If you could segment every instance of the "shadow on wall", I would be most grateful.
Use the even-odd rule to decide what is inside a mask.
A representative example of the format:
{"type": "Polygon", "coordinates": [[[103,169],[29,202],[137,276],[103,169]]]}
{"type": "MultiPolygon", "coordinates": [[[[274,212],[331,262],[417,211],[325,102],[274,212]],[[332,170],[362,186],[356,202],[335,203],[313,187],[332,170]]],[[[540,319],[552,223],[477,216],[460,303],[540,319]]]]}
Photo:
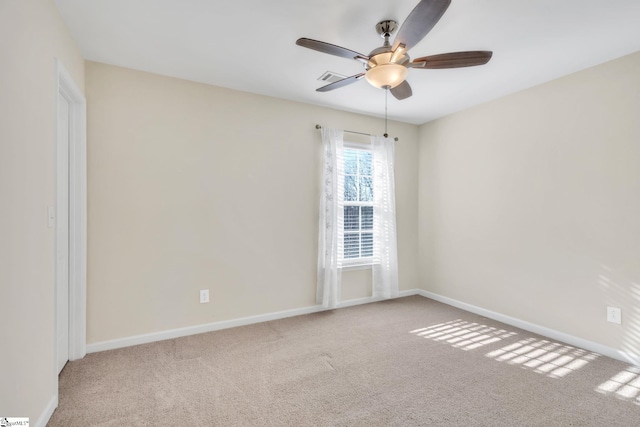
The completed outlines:
{"type": "Polygon", "coordinates": [[[624,274],[604,264],[601,267],[601,272],[598,277],[598,285],[600,290],[603,295],[603,300],[609,306],[618,307],[622,309],[622,335],[619,347],[631,363],[640,359],[640,285],[627,278],[624,274]]]}
{"type": "Polygon", "coordinates": [[[640,284],[633,282],[630,285],[630,292],[631,296],[630,301],[631,306],[628,312],[630,313],[628,321],[626,324],[625,333],[623,340],[622,349],[626,352],[640,358],[640,284]]]}
{"type": "MultiPolygon", "coordinates": [[[[598,285],[608,305],[622,308],[622,321],[623,333],[620,346],[621,350],[628,355],[636,358],[640,358],[640,284],[626,278],[614,269],[601,264],[601,272],[598,278],[598,285]]],[[[608,395],[640,405],[640,366],[630,366],[596,388],[597,392],[608,395]]]]}

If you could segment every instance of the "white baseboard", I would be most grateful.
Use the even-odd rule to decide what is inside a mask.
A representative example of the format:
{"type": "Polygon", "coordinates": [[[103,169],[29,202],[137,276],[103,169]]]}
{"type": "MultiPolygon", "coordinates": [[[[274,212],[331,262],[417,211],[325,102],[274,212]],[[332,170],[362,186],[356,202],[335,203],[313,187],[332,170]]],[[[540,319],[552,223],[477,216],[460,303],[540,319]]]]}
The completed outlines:
{"type": "MultiPolygon", "coordinates": [[[[92,353],[137,345],[214,331],[253,324],[295,316],[309,314],[326,310],[320,305],[306,307],[229,320],[194,326],[175,329],[99,342],[91,344],[87,344],[86,349],[87,353],[92,353]]],[[[339,304],[339,308],[347,307],[374,302],[383,300],[379,298],[366,297],[344,301],[339,304]]],[[[418,288],[400,292],[398,297],[403,297],[419,294],[418,288]]]]}
{"type": "Polygon", "coordinates": [[[32,425],[35,427],[44,427],[46,426],[58,405],[58,398],[57,394],[52,397],[47,405],[44,409],[37,421],[32,425]]]}
{"type": "Polygon", "coordinates": [[[436,301],[462,309],[512,326],[556,340],[597,353],[625,362],[640,366],[640,355],[631,354],[623,351],[552,329],[499,313],[466,303],[431,292],[419,289],[418,294],[436,301]]]}
{"type": "MultiPolygon", "coordinates": [[[[381,301],[385,300],[384,298],[364,297],[362,298],[352,299],[341,302],[338,304],[338,308],[342,308],[354,306],[364,304],[381,301]]],[[[411,289],[413,290],[400,291],[397,298],[400,298],[419,294],[419,289],[411,289]]]]}
{"type": "MultiPolygon", "coordinates": [[[[619,360],[640,366],[640,356],[629,353],[591,341],[486,309],[421,289],[414,289],[399,292],[398,297],[419,295],[522,329],[556,340],[619,360]]],[[[87,353],[91,353],[126,347],[225,329],[253,324],[295,316],[325,311],[323,307],[319,305],[306,307],[259,315],[170,330],[99,342],[87,345],[87,353]]],[[[384,299],[369,297],[364,297],[341,302],[338,308],[343,308],[380,301],[384,299]]]]}
{"type": "Polygon", "coordinates": [[[91,353],[149,343],[159,341],[203,333],[258,323],[317,312],[324,310],[320,305],[259,315],[193,326],[122,338],[94,343],[87,345],[87,353],[91,353]]]}

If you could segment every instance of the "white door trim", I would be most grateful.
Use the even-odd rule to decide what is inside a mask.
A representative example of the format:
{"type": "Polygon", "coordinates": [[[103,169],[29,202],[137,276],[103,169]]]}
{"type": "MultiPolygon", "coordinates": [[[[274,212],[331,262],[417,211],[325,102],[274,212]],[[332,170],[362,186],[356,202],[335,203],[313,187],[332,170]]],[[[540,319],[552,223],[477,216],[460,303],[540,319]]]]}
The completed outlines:
{"type": "Polygon", "coordinates": [[[69,360],[69,266],[69,173],[69,117],[70,103],[64,94],[60,94],[58,98],[57,121],[56,168],[57,175],[55,211],[56,282],[56,331],[58,371],[62,369],[69,360]]]}
{"type": "MultiPolygon", "coordinates": [[[[86,355],[86,223],[86,210],[87,206],[86,187],[86,100],[82,92],[78,87],[59,59],[55,59],[56,97],[55,102],[57,115],[58,97],[63,97],[69,102],[69,159],[68,163],[69,171],[69,360],[75,360],[82,358],[86,355]]],[[[60,181],[60,169],[56,163],[56,182],[60,181]]],[[[54,312],[55,319],[57,319],[57,303],[55,303],[54,312]]],[[[55,373],[56,395],[57,393],[57,367],[55,373]]],[[[56,151],[58,144],[58,133],[56,128],[56,151]]],[[[57,360],[57,347],[53,354],[57,360]]],[[[57,346],[57,332],[54,344],[57,346]]]]}

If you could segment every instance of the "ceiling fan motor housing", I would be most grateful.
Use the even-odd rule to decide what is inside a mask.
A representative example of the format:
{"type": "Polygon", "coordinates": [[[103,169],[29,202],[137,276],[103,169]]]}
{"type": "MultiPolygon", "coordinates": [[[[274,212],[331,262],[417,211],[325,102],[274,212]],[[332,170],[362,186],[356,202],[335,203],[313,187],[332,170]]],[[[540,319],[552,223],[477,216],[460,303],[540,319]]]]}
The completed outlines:
{"type": "MultiPolygon", "coordinates": [[[[376,66],[391,62],[393,52],[391,44],[389,42],[389,38],[397,28],[397,22],[392,20],[385,20],[380,22],[376,26],[376,30],[385,40],[383,45],[371,51],[368,55],[370,59],[364,66],[367,71],[376,66]]],[[[410,60],[410,59],[406,52],[407,51],[402,51],[402,55],[396,55],[393,62],[396,64],[403,65],[407,64],[410,60]]]]}
{"type": "Polygon", "coordinates": [[[380,21],[376,26],[376,30],[385,40],[383,45],[373,50],[369,54],[369,59],[364,65],[366,72],[365,77],[374,87],[390,89],[403,82],[407,74],[407,68],[406,64],[411,60],[404,49],[394,52],[389,42],[389,38],[397,28],[397,22],[390,20],[380,21]]]}

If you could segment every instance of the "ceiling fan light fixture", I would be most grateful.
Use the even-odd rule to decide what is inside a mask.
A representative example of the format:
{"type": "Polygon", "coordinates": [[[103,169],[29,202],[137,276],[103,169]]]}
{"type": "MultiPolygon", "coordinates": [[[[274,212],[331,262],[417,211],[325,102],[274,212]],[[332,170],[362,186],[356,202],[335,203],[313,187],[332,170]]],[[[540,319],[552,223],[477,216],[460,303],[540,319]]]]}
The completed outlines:
{"type": "Polygon", "coordinates": [[[389,20],[380,21],[376,26],[376,31],[384,40],[383,45],[374,49],[367,55],[328,43],[302,37],[296,41],[297,45],[332,55],[356,60],[363,63],[365,71],[315,89],[319,92],[327,92],[356,82],[364,76],[371,85],[377,88],[388,89],[396,99],[402,100],[412,96],[412,88],[405,79],[409,68],[424,69],[436,69],[468,67],[486,64],[492,57],[492,51],[465,51],[425,56],[411,61],[407,52],[427,35],[440,19],[450,5],[451,0],[420,0],[399,28],[397,21],[389,20]],[[388,41],[398,27],[399,29],[392,44],[388,41]]]}
{"type": "Polygon", "coordinates": [[[407,73],[407,68],[406,66],[393,63],[387,63],[378,65],[368,70],[365,75],[366,80],[372,85],[377,88],[393,88],[399,85],[405,80],[407,73]]]}

